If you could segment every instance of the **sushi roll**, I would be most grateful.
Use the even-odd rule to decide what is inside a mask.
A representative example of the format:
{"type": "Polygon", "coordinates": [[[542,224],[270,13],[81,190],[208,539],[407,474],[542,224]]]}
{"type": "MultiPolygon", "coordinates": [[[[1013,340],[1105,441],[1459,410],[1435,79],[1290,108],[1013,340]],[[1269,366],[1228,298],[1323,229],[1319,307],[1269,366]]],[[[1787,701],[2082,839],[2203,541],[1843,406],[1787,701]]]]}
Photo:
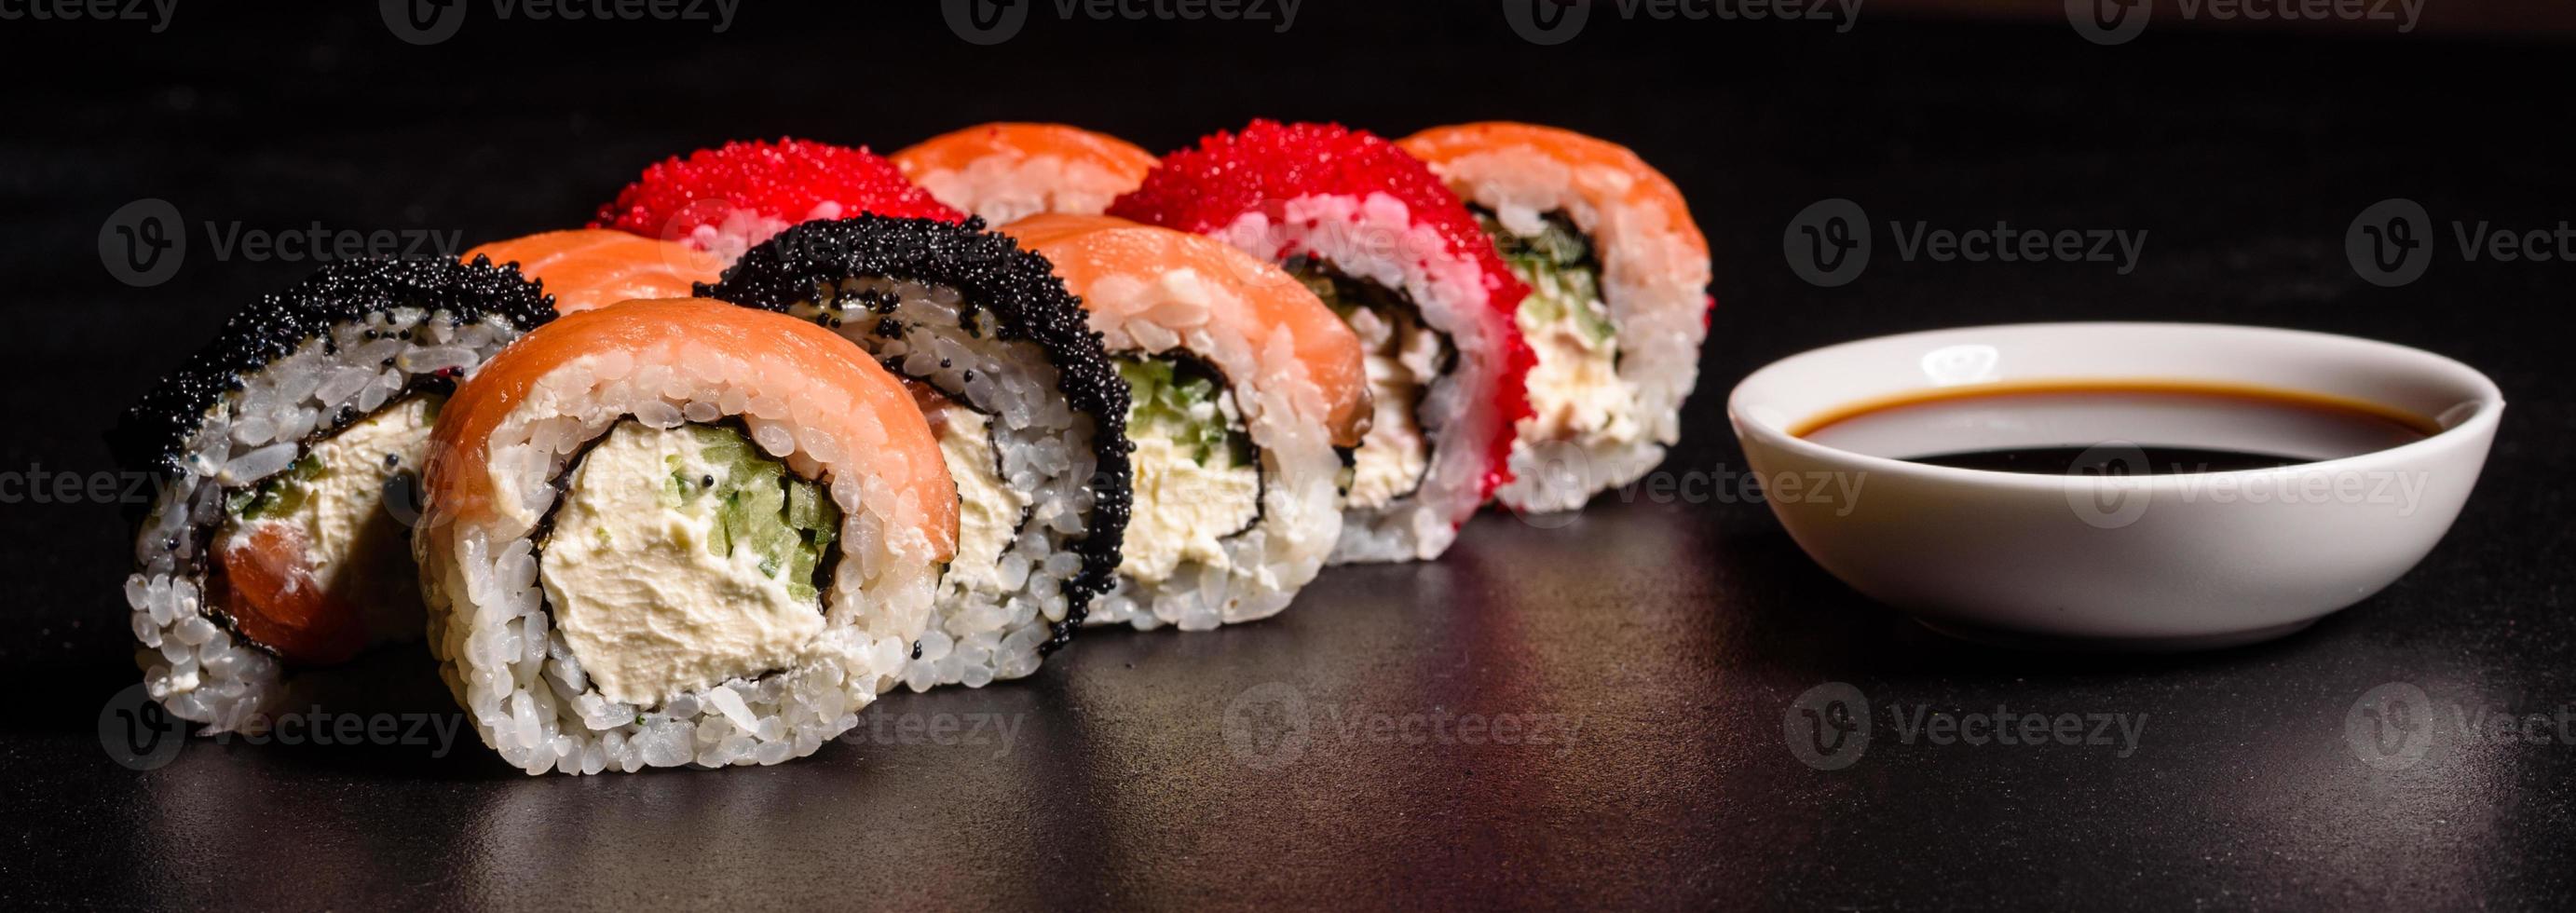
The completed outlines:
{"type": "Polygon", "coordinates": [[[935,137],[894,153],[891,158],[905,176],[949,206],[976,215],[994,226],[1039,213],[1100,214],[1116,196],[1134,189],[1156,162],[1151,153],[1114,137],[1062,124],[1001,122],[973,126],[935,137]]]}
{"type": "Polygon", "coordinates": [[[893,164],[867,150],[789,138],[776,141],[738,141],[655,164],[598,211],[590,227],[615,229],[648,237],[679,241],[730,262],[748,248],[797,223],[869,213],[957,221],[965,217],[908,180],[893,164]]]}
{"type": "Polygon", "coordinates": [[[1653,468],[1679,436],[1679,408],[1694,386],[1709,308],[1710,257],[1706,243],[1674,184],[1625,147],[1569,131],[1517,123],[1491,122],[1432,128],[1400,141],[1465,199],[1515,275],[1532,287],[1514,317],[1537,357],[1526,382],[1533,413],[1519,422],[1510,461],[1514,480],[1497,491],[1498,501],[1521,512],[1577,509],[1596,492],[1633,482],[1653,468]]]}
{"type": "Polygon", "coordinates": [[[426,511],[414,542],[428,614],[427,634],[443,678],[488,747],[527,773],[633,771],[648,766],[772,764],[808,753],[856,724],[856,713],[897,678],[928,621],[936,567],[955,543],[955,496],[927,424],[900,383],[830,333],[799,320],[701,299],[630,301],[564,316],[503,351],[451,396],[435,428],[424,480],[426,511]]]}
{"type": "Polygon", "coordinates": [[[1038,215],[1001,229],[1049,261],[1083,303],[1131,394],[1127,418],[1134,496],[1116,587],[1095,603],[1089,622],[1202,629],[1275,615],[1319,571],[1341,533],[1338,447],[1358,447],[1370,418],[1367,376],[1358,335],[1302,284],[1276,267],[1211,238],[1102,216],[1038,215]]]}
{"type": "Polygon", "coordinates": [[[1027,674],[1072,636],[1095,596],[1111,587],[1130,510],[1126,388],[1104,354],[1100,337],[1048,263],[971,219],[966,223],[870,216],[802,224],[753,249],[702,295],[781,312],[829,327],[910,384],[936,435],[958,493],[960,518],[956,554],[941,575],[935,621],[904,681],[916,690],[955,682],[974,687],[1027,674]]]}
{"type": "Polygon", "coordinates": [[[1112,204],[1110,215],[1213,236],[1286,267],[1350,325],[1363,345],[1373,410],[1367,433],[1353,454],[1342,532],[1333,562],[1435,559],[1454,540],[1456,531],[1509,475],[1505,464],[1515,425],[1528,411],[1522,380],[1532,358],[1511,317],[1528,290],[1506,267],[1463,204],[1423,164],[1380,137],[1334,125],[1254,122],[1238,134],[1219,133],[1165,157],[1140,187],[1112,204]]]}
{"type": "Polygon", "coordinates": [[[546,232],[482,245],[466,252],[461,259],[470,261],[477,257],[510,265],[537,282],[553,297],[558,313],[572,313],[632,299],[688,297],[698,282],[714,281],[724,263],[714,255],[683,244],[607,229],[577,229],[546,232]]]}
{"type": "Polygon", "coordinates": [[[554,316],[544,294],[513,270],[483,262],[408,260],[338,262],[232,316],[219,336],[126,412],[111,437],[122,460],[159,476],[158,494],[139,523],[134,570],[123,586],[148,692],[172,714],[213,732],[234,731],[277,709],[303,671],[343,664],[376,646],[420,638],[422,607],[407,542],[417,502],[413,488],[434,420],[457,380],[474,374],[497,350],[554,316]]]}

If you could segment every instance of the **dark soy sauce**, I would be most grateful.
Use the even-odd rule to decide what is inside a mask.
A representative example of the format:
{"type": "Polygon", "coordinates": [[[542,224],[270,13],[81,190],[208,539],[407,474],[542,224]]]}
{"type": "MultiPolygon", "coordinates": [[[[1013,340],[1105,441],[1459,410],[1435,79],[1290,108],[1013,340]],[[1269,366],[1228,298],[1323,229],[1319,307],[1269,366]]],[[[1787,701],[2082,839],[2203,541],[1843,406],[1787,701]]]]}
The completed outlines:
{"type": "Polygon", "coordinates": [[[2429,419],[2377,403],[2292,390],[2201,382],[2142,379],[2007,382],[1928,390],[1850,404],[1816,416],[1791,430],[1795,435],[1861,453],[1954,468],[2035,474],[2162,475],[2269,469],[2370,452],[2419,440],[2441,430],[2429,419]]]}
{"type": "Polygon", "coordinates": [[[2147,446],[2134,448],[2094,447],[2050,447],[1961,452],[1906,458],[1911,462],[1979,470],[2044,474],[2129,475],[2184,474],[2277,468],[2312,461],[2303,458],[2220,450],[2147,446]]]}

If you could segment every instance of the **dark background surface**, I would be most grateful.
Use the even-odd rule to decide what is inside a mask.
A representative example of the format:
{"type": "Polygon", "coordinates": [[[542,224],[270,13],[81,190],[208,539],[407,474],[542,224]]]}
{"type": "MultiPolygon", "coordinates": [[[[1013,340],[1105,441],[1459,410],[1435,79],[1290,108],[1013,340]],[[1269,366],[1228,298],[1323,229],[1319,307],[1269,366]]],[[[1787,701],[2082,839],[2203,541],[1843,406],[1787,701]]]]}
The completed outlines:
{"type": "Polygon", "coordinates": [[[2096,47],[2056,19],[1977,24],[1865,9],[1848,34],[1818,22],[1623,21],[1608,3],[1565,45],[1523,42],[1494,7],[1308,2],[1284,35],[1261,23],[1066,21],[1039,2],[1022,34],[991,48],[959,41],[929,4],[800,13],[753,1],[723,35],[701,22],[500,22],[478,2],[454,39],[426,48],[397,41],[368,3],[308,14],[249,4],[182,4],[162,34],[139,22],[1,22],[0,257],[10,329],[0,336],[0,469],[36,478],[108,468],[97,432],[236,307],[312,265],[214,253],[214,233],[243,229],[428,230],[462,245],[577,223],[648,160],[730,138],[792,134],[885,149],[988,118],[1066,120],[1162,149],[1249,118],[1334,119],[1392,134],[1483,117],[1547,121],[1628,143],[1678,181],[1711,238],[1719,305],[1674,473],[1737,480],[1721,402],[1733,380],[1770,359],[1844,338],[1969,323],[2069,319],[2212,320],[2341,331],[2422,346],[2488,370],[2512,402],[2485,479],[2449,539],[2395,587],[2285,642],[2164,658],[2026,655],[1950,642],[1848,592],[1804,559],[1757,502],[1611,495],[1562,526],[1487,514],[1436,564],[1331,569],[1281,618],[1208,634],[1095,632],[1025,682],[885,699],[843,743],[776,769],[527,779],[478,747],[191,744],[167,767],[133,772],[99,742],[100,708],[136,680],[118,587],[127,547],[115,504],[0,503],[0,578],[10,581],[0,662],[25,708],[0,729],[0,906],[645,906],[1541,906],[2547,908],[2576,897],[2576,746],[2456,723],[2461,714],[2560,714],[2576,702],[2563,454],[2576,442],[2562,330],[2576,263],[2465,262],[2448,241],[2422,279],[2398,289],[2364,284],[2342,255],[2346,225],[2378,199],[2411,197],[2440,221],[2554,228],[2572,212],[2566,45],[2352,24],[2317,35],[2158,21],[2129,45],[2096,47]],[[1786,220],[1825,197],[1853,198],[1878,222],[2147,230],[2139,265],[1904,262],[1886,240],[1858,282],[1826,290],[1800,282],[1781,256],[1786,220]],[[2118,714],[2143,728],[2135,747],[1901,742],[1891,714],[1992,712],[2118,714]],[[1875,743],[1848,769],[1812,770],[1787,749],[1783,715],[1802,691],[1848,681],[1877,707],[1875,743]],[[185,264],[162,285],[120,284],[96,251],[103,220],[137,198],[167,199],[190,223],[185,264]],[[2419,763],[2381,772],[2345,738],[2355,700],[2391,681],[2423,687],[2443,714],[2419,763]],[[1400,724],[1465,713],[1546,728],[1548,744],[1464,744],[1400,724]]]}

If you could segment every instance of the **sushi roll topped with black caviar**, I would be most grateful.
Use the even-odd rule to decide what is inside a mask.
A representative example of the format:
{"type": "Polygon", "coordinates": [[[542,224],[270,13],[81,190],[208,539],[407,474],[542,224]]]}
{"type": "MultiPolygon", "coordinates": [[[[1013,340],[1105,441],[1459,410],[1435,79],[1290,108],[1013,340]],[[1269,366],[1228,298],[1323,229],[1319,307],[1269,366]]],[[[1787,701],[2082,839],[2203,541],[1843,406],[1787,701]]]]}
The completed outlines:
{"type": "Polygon", "coordinates": [[[148,692],[176,716],[222,731],[238,728],[281,698],[288,670],[342,663],[376,645],[421,637],[422,611],[408,540],[419,502],[410,485],[424,461],[429,433],[447,392],[508,343],[555,316],[547,295],[508,266],[440,260],[359,260],[334,264],[232,316],[219,336],[130,408],[110,437],[122,461],[156,474],[162,485],[139,526],[135,568],[124,587],[148,692]]]}
{"type": "Polygon", "coordinates": [[[1081,308],[1046,260],[971,218],[965,222],[866,215],[799,225],[748,251],[717,283],[699,289],[704,296],[790,314],[832,329],[909,383],[930,422],[960,499],[956,556],[942,575],[933,624],[904,679],[914,688],[1022,677],[1073,636],[1094,597],[1112,587],[1130,514],[1128,393],[1081,308]]]}

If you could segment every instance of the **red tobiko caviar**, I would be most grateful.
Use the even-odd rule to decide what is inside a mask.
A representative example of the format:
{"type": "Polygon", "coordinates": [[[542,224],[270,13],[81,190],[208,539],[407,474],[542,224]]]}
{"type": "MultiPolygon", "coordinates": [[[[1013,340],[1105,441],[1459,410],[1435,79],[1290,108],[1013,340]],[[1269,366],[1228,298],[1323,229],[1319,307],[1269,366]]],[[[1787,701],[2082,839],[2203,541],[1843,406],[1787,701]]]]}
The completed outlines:
{"type": "Polygon", "coordinates": [[[963,222],[964,216],[905,179],[893,164],[867,150],[785,137],[778,141],[738,141],[654,164],[599,211],[591,227],[613,228],[645,236],[686,241],[699,247],[737,256],[739,245],[753,244],[791,225],[814,219],[847,217],[865,213],[963,222]]]}
{"type": "MultiPolygon", "coordinates": [[[[1378,135],[1333,124],[1254,121],[1237,133],[1218,132],[1202,139],[1198,146],[1166,154],[1138,188],[1112,202],[1109,215],[1204,234],[1220,234],[1246,213],[1258,210],[1278,218],[1286,201],[1307,197],[1330,196],[1360,198],[1380,193],[1403,203],[1413,225],[1432,227],[1441,240],[1441,256],[1475,265],[1488,307],[1500,318],[1500,430],[1490,443],[1492,468],[1483,482],[1486,496],[1509,479],[1507,461],[1517,420],[1530,414],[1523,379],[1535,359],[1512,319],[1529,289],[1512,274],[1463,202],[1422,162],[1378,135]]],[[[1298,251],[1261,252],[1282,260],[1298,251]]]]}

